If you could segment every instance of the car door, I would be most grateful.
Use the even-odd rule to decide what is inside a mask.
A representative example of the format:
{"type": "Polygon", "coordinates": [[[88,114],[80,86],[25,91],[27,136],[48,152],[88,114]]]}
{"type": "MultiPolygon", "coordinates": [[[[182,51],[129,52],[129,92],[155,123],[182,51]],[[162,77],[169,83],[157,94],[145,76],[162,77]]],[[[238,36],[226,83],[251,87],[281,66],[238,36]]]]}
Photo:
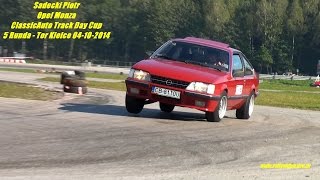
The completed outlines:
{"type": "Polygon", "coordinates": [[[244,69],[244,87],[243,94],[247,96],[250,95],[250,94],[252,90],[253,85],[254,87],[255,78],[254,73],[254,69],[250,63],[242,53],[241,56],[241,57],[243,61],[244,69]]]}
{"type": "Polygon", "coordinates": [[[232,78],[229,82],[228,89],[228,107],[231,108],[232,108],[243,102],[243,97],[244,91],[243,93],[244,85],[244,69],[243,62],[239,53],[234,53],[232,59],[232,78]]]}

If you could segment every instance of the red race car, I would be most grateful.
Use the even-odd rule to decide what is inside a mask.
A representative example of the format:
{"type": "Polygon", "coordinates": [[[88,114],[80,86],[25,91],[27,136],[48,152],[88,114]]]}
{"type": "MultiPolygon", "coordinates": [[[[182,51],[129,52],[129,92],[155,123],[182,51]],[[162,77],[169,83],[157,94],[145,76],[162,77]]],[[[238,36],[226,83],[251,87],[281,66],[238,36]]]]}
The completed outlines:
{"type": "Polygon", "coordinates": [[[318,75],[314,83],[311,83],[310,86],[316,87],[320,87],[320,76],[318,75]]]}
{"type": "Polygon", "coordinates": [[[206,112],[207,121],[218,122],[225,116],[227,110],[236,110],[236,117],[240,119],[249,119],[253,112],[255,99],[259,93],[259,80],[258,75],[250,63],[242,52],[231,47],[227,44],[219,42],[191,37],[181,39],[174,39],[169,41],[164,44],[151,55],[149,59],[143,60],[135,64],[130,71],[129,76],[126,80],[127,91],[125,100],[126,108],[128,112],[137,114],[141,112],[145,104],[159,102],[160,108],[163,112],[172,112],[175,106],[191,108],[206,112]]]}

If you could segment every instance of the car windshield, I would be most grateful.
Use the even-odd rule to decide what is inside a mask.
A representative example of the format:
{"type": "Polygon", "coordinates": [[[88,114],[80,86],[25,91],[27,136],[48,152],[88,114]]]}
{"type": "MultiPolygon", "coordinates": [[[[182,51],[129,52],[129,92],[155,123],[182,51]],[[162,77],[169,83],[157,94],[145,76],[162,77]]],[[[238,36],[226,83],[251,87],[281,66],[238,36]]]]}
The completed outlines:
{"type": "Polygon", "coordinates": [[[209,67],[217,69],[221,71],[229,71],[229,56],[228,52],[218,49],[210,47],[203,46],[195,44],[177,41],[169,41],[159,48],[150,58],[159,58],[172,60],[176,61],[180,61],[201,66],[209,67]]]}

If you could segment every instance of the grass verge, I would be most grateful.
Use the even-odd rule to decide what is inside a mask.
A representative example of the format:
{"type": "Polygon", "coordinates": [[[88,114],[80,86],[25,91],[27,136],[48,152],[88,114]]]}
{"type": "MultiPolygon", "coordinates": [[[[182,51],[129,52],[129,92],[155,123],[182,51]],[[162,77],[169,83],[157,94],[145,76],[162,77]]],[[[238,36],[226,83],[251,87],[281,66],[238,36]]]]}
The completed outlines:
{"type": "Polygon", "coordinates": [[[21,69],[7,68],[0,68],[0,71],[3,71],[16,72],[31,73],[36,73],[36,71],[32,69],[21,69]]]}
{"type": "Polygon", "coordinates": [[[320,95],[316,93],[311,93],[291,92],[272,92],[260,91],[260,95],[256,100],[256,104],[259,105],[271,106],[280,107],[285,107],[301,109],[318,110],[320,110],[320,95]]]}
{"type": "Polygon", "coordinates": [[[311,83],[315,82],[311,80],[292,80],[294,81],[288,80],[265,80],[261,83],[260,84],[260,89],[278,90],[291,91],[320,91],[318,88],[310,87],[310,83],[311,83]]]}
{"type": "Polygon", "coordinates": [[[47,91],[43,89],[35,87],[33,87],[30,85],[21,84],[8,82],[4,82],[0,81],[0,97],[11,98],[16,98],[34,100],[40,100],[45,101],[58,99],[60,97],[59,94],[60,93],[55,92],[47,91]]]}
{"type": "MultiPolygon", "coordinates": [[[[101,73],[87,72],[86,75],[86,77],[91,78],[111,79],[118,80],[125,80],[127,77],[127,75],[121,74],[105,73],[101,73]]],[[[6,68],[0,68],[0,71],[20,72],[27,73],[40,73],[33,69],[24,69],[6,68]]],[[[59,74],[60,76],[60,73],[44,73],[47,74],[59,74]]]]}
{"type": "MultiPolygon", "coordinates": [[[[88,81],[88,87],[92,88],[105,89],[113,90],[126,91],[126,87],[124,82],[104,82],[92,81],[88,81]]],[[[47,78],[42,78],[38,80],[44,81],[53,82],[60,82],[60,78],[52,77],[45,77],[47,78]]]]}
{"type": "Polygon", "coordinates": [[[116,74],[106,73],[86,73],[86,77],[89,78],[95,78],[108,79],[121,80],[125,80],[127,77],[127,75],[116,74]]]}

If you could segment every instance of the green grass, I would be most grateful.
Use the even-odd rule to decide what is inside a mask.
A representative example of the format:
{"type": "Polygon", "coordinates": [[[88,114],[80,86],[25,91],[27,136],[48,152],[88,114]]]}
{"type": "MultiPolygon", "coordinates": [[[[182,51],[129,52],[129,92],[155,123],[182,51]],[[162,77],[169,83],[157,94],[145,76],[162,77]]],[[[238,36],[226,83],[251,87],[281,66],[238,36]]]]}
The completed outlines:
{"type": "Polygon", "coordinates": [[[256,99],[256,103],[259,105],[273,106],[280,107],[285,107],[301,109],[320,110],[320,95],[315,93],[310,93],[290,92],[268,92],[262,91],[264,92],[260,92],[260,96],[256,99]]]}
{"type": "MultiPolygon", "coordinates": [[[[92,81],[88,81],[88,87],[91,88],[106,89],[113,90],[126,91],[126,87],[124,82],[104,82],[92,81]]],[[[45,77],[47,78],[42,78],[38,80],[44,81],[53,82],[60,82],[60,78],[50,77],[45,77]]]]}
{"type": "MultiPolygon", "coordinates": [[[[127,77],[127,75],[122,74],[105,73],[100,73],[88,72],[87,74],[86,72],[86,77],[91,78],[109,79],[120,80],[125,80],[127,77]]],[[[0,68],[0,71],[20,72],[27,73],[39,73],[36,70],[32,69],[24,69],[6,68],[0,68]]],[[[54,73],[55,74],[61,74],[59,73],[54,73]]],[[[48,73],[48,74],[52,74],[52,73],[48,73]]]]}
{"type": "Polygon", "coordinates": [[[257,99],[256,103],[259,105],[273,106],[278,107],[285,107],[301,109],[320,110],[320,90],[319,88],[310,87],[310,83],[314,82],[311,80],[292,80],[294,81],[288,80],[264,80],[260,85],[260,95],[257,99]],[[267,90],[281,90],[278,92],[272,92],[267,90]],[[305,92],[298,92],[300,91],[307,91],[305,92]],[[319,93],[313,93],[318,91],[319,93]]]}
{"type": "Polygon", "coordinates": [[[3,71],[16,72],[31,73],[36,73],[36,71],[32,69],[20,69],[6,68],[0,68],[0,71],[3,71]]]}
{"type": "Polygon", "coordinates": [[[89,81],[89,85],[88,86],[92,88],[96,88],[105,89],[113,90],[126,91],[126,86],[124,82],[101,82],[93,81],[89,81]]]}
{"type": "Polygon", "coordinates": [[[33,87],[30,85],[21,84],[8,82],[1,82],[0,80],[0,97],[11,98],[16,98],[34,100],[43,100],[41,101],[53,100],[57,99],[60,97],[59,93],[55,92],[47,91],[43,89],[35,87],[33,87]]]}
{"type": "Polygon", "coordinates": [[[294,81],[288,80],[263,80],[262,84],[261,82],[260,85],[260,89],[278,90],[291,91],[320,91],[319,89],[312,87],[310,87],[310,83],[311,83],[315,82],[311,80],[292,80],[294,81]]]}
{"type": "Polygon", "coordinates": [[[125,80],[127,77],[127,75],[116,74],[106,73],[86,73],[86,77],[91,78],[95,78],[108,79],[121,80],[125,80]]]}

